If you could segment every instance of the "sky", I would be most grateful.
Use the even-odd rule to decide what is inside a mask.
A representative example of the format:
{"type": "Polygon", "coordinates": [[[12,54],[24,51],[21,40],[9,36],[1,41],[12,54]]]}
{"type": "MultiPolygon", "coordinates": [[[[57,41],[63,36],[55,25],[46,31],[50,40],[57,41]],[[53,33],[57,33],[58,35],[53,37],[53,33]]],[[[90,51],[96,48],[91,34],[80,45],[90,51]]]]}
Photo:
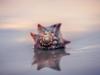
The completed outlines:
{"type": "Polygon", "coordinates": [[[100,0],[0,0],[0,68],[0,75],[12,75],[10,74],[20,75],[24,74],[25,75],[31,75],[36,74],[40,75],[41,73],[46,74],[50,73],[53,75],[60,75],[58,74],[66,75],[68,72],[69,74],[67,75],[71,75],[75,74],[78,75],[77,73],[75,73],[80,71],[79,75],[83,75],[81,74],[87,73],[87,75],[100,75],[100,72],[98,71],[100,68],[100,62],[99,58],[100,58],[99,52],[100,48],[100,34],[99,36],[100,30],[100,0]],[[68,51],[72,54],[70,56],[66,57],[64,57],[61,63],[62,68],[62,72],[56,72],[49,69],[45,69],[39,72],[35,70],[35,68],[31,66],[32,58],[32,51],[33,43],[29,33],[33,31],[34,32],[36,32],[37,28],[37,24],[42,24],[40,25],[48,26],[57,23],[62,23],[61,29],[63,36],[67,39],[71,41],[71,44],[67,46],[69,47],[68,51]],[[73,70],[73,74],[70,74],[72,72],[73,70]],[[68,65],[65,64],[67,63],[68,65]],[[90,72],[92,71],[93,73],[90,72]]]}
{"type": "Polygon", "coordinates": [[[36,27],[36,24],[39,23],[44,24],[42,25],[47,25],[61,22],[64,26],[63,27],[63,31],[70,31],[76,32],[85,31],[89,29],[89,27],[94,27],[92,26],[100,24],[100,11],[99,9],[100,5],[100,1],[98,0],[75,0],[77,1],[71,0],[40,0],[42,1],[38,0],[0,0],[0,29],[18,29],[25,29],[32,28],[36,27]],[[75,29],[74,27],[75,25],[75,29]]]}
{"type": "MultiPolygon", "coordinates": [[[[71,0],[58,0],[60,1],[54,0],[21,0],[0,0],[0,29],[11,30],[21,30],[21,31],[25,30],[28,31],[26,30],[32,31],[30,30],[36,31],[37,27],[37,24],[40,24],[45,26],[50,25],[57,23],[62,23],[62,26],[61,31],[64,33],[68,34],[68,38],[72,38],[69,36],[73,36],[73,35],[77,37],[78,34],[84,34],[86,32],[91,32],[96,30],[100,30],[100,9],[99,11],[100,5],[100,1],[98,0],[75,0],[77,1],[71,0]]],[[[26,38],[20,38],[23,40],[26,38]]]]}

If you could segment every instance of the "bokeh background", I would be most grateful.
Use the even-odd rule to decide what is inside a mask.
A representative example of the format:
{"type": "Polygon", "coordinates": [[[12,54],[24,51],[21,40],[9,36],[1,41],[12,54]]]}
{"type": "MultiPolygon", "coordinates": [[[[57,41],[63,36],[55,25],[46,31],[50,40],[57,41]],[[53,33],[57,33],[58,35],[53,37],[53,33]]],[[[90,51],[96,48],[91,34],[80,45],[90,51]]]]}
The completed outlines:
{"type": "Polygon", "coordinates": [[[40,74],[47,75],[100,75],[100,0],[0,0],[0,75],[42,75],[40,74]],[[62,31],[64,38],[71,41],[71,44],[67,45],[66,51],[70,53],[72,55],[63,57],[60,63],[62,71],[59,72],[48,68],[45,68],[39,71],[36,70],[36,65],[32,66],[32,64],[31,66],[33,54],[34,55],[32,47],[33,47],[33,41],[31,38],[29,33],[32,32],[30,31],[36,32],[38,23],[42,24],[42,25],[46,26],[58,23],[62,23],[61,31],[62,31]]]}

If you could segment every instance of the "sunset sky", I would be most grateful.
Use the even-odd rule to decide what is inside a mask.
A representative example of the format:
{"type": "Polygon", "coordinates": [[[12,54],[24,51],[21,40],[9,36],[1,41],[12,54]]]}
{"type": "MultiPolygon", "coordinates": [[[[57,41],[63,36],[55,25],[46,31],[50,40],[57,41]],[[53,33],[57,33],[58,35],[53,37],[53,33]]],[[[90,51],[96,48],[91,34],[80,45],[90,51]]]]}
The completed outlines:
{"type": "Polygon", "coordinates": [[[57,23],[61,22],[63,24],[62,29],[63,31],[74,32],[79,32],[88,30],[95,27],[96,28],[100,27],[100,9],[99,11],[100,5],[100,1],[98,0],[0,0],[0,29],[17,29],[19,30],[35,28],[38,23],[45,25],[48,25],[57,23]]]}

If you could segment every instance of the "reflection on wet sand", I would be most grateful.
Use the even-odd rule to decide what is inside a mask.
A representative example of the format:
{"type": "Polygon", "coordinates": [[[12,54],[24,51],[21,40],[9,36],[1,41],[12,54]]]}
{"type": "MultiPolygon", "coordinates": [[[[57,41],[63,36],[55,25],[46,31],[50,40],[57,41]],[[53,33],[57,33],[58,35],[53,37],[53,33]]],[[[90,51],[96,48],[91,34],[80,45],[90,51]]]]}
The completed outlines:
{"type": "Polygon", "coordinates": [[[70,53],[67,53],[65,52],[65,48],[61,49],[51,50],[44,50],[34,49],[34,58],[32,64],[32,65],[37,64],[37,70],[39,70],[45,67],[48,67],[55,70],[60,71],[61,69],[60,68],[60,64],[59,66],[60,62],[60,61],[63,56],[70,55],[70,53]]]}

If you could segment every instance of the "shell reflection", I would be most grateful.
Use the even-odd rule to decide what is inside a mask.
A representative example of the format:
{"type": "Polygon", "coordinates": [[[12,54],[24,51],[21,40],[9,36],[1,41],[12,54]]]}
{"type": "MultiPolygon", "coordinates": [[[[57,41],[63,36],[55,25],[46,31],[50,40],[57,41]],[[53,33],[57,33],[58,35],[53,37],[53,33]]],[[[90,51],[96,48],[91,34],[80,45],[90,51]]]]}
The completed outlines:
{"type": "Polygon", "coordinates": [[[61,70],[60,65],[60,61],[63,56],[70,55],[70,53],[65,52],[65,48],[61,48],[63,49],[50,50],[46,50],[34,49],[34,57],[33,55],[34,58],[32,64],[32,65],[37,64],[37,70],[39,70],[43,68],[48,67],[52,69],[60,71],[61,70]]]}

